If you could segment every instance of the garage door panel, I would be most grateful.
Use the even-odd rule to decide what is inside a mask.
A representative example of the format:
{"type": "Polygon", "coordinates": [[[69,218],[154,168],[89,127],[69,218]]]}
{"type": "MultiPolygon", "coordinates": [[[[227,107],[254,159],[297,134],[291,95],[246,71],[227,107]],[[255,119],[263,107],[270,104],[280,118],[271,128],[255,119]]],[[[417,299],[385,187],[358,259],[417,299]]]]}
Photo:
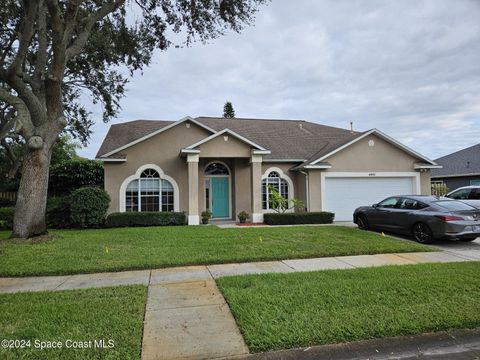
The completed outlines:
{"type": "Polygon", "coordinates": [[[353,212],[357,207],[362,206],[371,205],[380,201],[390,196],[398,195],[413,194],[414,177],[380,177],[376,178],[366,177],[325,177],[325,197],[324,206],[326,211],[330,211],[335,213],[335,219],[338,221],[352,221],[353,212]]]}

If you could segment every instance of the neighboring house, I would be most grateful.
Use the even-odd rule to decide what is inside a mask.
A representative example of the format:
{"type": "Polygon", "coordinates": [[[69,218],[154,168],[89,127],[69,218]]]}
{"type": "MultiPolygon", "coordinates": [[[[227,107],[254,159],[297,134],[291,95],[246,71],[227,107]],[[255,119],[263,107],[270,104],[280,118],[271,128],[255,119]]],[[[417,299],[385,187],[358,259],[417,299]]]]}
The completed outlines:
{"type": "Polygon", "coordinates": [[[440,169],[436,169],[432,170],[432,185],[445,184],[448,188],[451,191],[463,186],[474,185],[480,185],[480,144],[478,144],[442,157],[435,160],[438,164],[444,166],[440,169]]]}
{"type": "Polygon", "coordinates": [[[234,219],[242,209],[250,213],[252,222],[263,222],[263,214],[271,211],[269,204],[269,185],[274,186],[287,199],[297,198],[303,201],[307,211],[333,211],[337,220],[352,220],[353,211],[357,206],[375,203],[390,195],[401,194],[430,194],[430,169],[438,166],[434,162],[376,129],[363,132],[356,132],[304,121],[290,120],[232,119],[205,117],[193,118],[187,117],[176,122],[140,120],[112,125],[97,155],[105,164],[105,188],[112,198],[109,212],[140,211],[186,211],[189,224],[198,224],[200,212],[209,208],[216,219],[234,219]]]}

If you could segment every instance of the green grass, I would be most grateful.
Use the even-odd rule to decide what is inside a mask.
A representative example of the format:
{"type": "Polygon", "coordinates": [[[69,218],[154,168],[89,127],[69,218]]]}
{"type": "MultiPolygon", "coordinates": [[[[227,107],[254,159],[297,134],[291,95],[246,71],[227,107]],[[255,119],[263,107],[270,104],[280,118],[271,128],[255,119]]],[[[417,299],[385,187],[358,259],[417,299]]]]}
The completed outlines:
{"type": "MultiPolygon", "coordinates": [[[[401,252],[427,251],[433,248],[411,242],[403,241],[356,229],[336,226],[319,226],[234,229],[221,229],[214,226],[184,227],[123,228],[88,230],[54,230],[50,233],[59,237],[40,243],[34,241],[0,241],[0,276],[21,276],[66,274],[155,268],[189,265],[274,260],[279,259],[401,252]]],[[[0,236],[7,237],[9,233],[3,232],[0,236]]]]}
{"type": "Polygon", "coordinates": [[[52,292],[0,294],[0,340],[5,339],[30,340],[30,346],[23,349],[0,349],[0,359],[52,359],[140,359],[144,310],[146,299],[146,287],[140,286],[124,286],[109,288],[52,292]],[[92,348],[78,349],[66,348],[68,339],[78,341],[92,341],[101,339],[113,341],[114,348],[92,348]],[[63,349],[47,349],[41,350],[35,347],[35,340],[42,341],[60,341],[63,345],[63,349]]]}
{"type": "Polygon", "coordinates": [[[472,328],[480,326],[480,262],[464,263],[408,265],[346,270],[334,270],[306,273],[253,275],[222,278],[217,282],[232,310],[238,324],[251,351],[256,352],[342,342],[443,330],[454,328],[472,328]]]}

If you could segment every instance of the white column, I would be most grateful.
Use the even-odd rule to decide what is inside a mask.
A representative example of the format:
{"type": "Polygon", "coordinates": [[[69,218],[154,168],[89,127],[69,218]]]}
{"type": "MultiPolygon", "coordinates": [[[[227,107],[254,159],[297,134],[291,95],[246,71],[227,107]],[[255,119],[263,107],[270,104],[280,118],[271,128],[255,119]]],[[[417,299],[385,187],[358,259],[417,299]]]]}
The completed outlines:
{"type": "Polygon", "coordinates": [[[198,170],[199,154],[187,154],[188,174],[188,225],[199,225],[200,221],[199,222],[198,191],[198,170]]]}
{"type": "Polygon", "coordinates": [[[262,201],[262,155],[252,154],[250,162],[251,168],[251,204],[252,208],[251,221],[255,223],[258,222],[263,222],[262,201]]]}
{"type": "Polygon", "coordinates": [[[324,183],[322,186],[322,171],[318,170],[308,170],[308,179],[309,197],[308,201],[309,205],[308,212],[317,212],[322,211],[322,198],[324,195],[323,190],[324,192],[324,183]]]}

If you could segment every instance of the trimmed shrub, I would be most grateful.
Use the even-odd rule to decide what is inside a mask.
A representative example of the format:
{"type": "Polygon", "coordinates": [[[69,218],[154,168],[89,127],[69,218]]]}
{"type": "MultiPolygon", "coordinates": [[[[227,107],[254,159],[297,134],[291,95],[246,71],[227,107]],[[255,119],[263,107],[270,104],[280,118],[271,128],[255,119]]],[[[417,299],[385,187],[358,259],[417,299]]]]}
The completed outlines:
{"type": "Polygon", "coordinates": [[[122,213],[113,213],[109,215],[106,220],[106,227],[121,227],[144,226],[161,226],[182,225],[186,225],[186,215],[182,212],[126,212],[122,213]]]}
{"type": "Polygon", "coordinates": [[[70,199],[69,195],[64,197],[53,197],[48,199],[47,204],[47,213],[46,217],[48,226],[54,228],[68,228],[71,226],[70,211],[70,199]]]}
{"type": "Polygon", "coordinates": [[[98,227],[104,224],[107,212],[110,202],[110,197],[104,190],[96,187],[84,187],[73,191],[70,197],[70,217],[72,225],[75,227],[85,228],[90,227],[98,227]]]}
{"type": "Polygon", "coordinates": [[[0,230],[9,230],[13,229],[13,221],[15,209],[14,207],[2,207],[4,208],[0,208],[0,230]]]}
{"type": "Polygon", "coordinates": [[[328,224],[333,222],[334,218],[334,213],[328,212],[308,212],[303,213],[272,213],[264,214],[264,223],[271,225],[279,225],[302,224],[328,224]]]}
{"type": "Polygon", "coordinates": [[[83,187],[94,186],[102,187],[104,182],[104,175],[103,164],[98,161],[79,158],[67,160],[54,165],[50,167],[49,188],[49,194],[55,196],[69,195],[71,193],[75,190],[83,187]]]}

